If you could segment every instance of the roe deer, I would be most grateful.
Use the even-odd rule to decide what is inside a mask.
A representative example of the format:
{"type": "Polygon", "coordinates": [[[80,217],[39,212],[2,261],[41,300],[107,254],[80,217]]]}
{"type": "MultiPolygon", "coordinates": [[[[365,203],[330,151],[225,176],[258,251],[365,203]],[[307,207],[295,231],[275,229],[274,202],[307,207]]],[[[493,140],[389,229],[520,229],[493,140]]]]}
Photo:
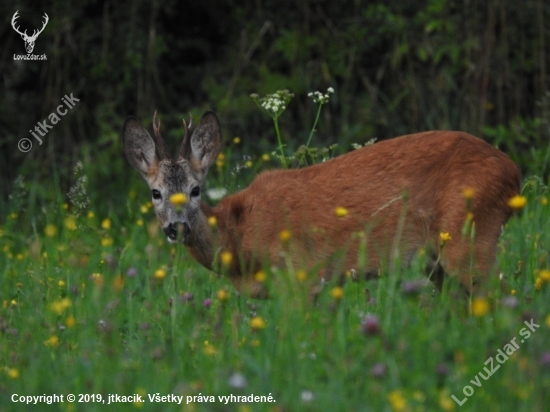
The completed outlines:
{"type": "Polygon", "coordinates": [[[155,113],[153,126],[156,143],[137,119],[129,117],[124,125],[123,140],[124,151],[129,163],[141,173],[152,191],[152,200],[159,222],[169,242],[177,242],[179,225],[183,243],[191,255],[206,268],[218,267],[214,261],[225,250],[234,257],[226,271],[236,287],[257,297],[265,292],[252,277],[264,264],[316,270],[325,277],[352,269],[375,275],[381,264],[391,262],[397,255],[406,264],[422,246],[435,258],[431,268],[432,280],[441,289],[444,273],[457,277],[468,293],[477,292],[495,268],[497,242],[502,227],[513,212],[507,201],[519,192],[521,176],[518,167],[504,154],[479,138],[462,132],[432,131],[408,135],[387,140],[348,153],[322,163],[300,169],[264,171],[245,189],[226,197],[214,209],[201,201],[201,189],[210,166],[215,162],[221,148],[221,133],[218,120],[214,112],[206,112],[193,133],[184,122],[186,132],[176,160],[172,160],[165,151],[155,113]],[[169,200],[170,196],[182,192],[188,201],[177,209],[169,200]],[[366,261],[357,262],[361,242],[366,251],[366,261]],[[466,223],[473,229],[474,237],[462,233],[466,223]],[[442,245],[440,232],[447,232],[451,238],[442,245]],[[280,234],[286,228],[289,240],[281,240],[280,234]],[[217,223],[215,229],[207,223],[214,216],[217,223]],[[337,206],[342,213],[334,213],[337,206]]]}

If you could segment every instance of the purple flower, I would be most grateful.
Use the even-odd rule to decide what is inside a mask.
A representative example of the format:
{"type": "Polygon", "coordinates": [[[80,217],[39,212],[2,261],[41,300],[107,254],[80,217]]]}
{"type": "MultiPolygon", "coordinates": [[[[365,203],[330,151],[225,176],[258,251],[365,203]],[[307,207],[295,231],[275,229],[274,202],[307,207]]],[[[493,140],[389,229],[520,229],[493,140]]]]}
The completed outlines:
{"type": "Polygon", "coordinates": [[[386,372],[386,365],[383,363],[377,363],[371,367],[370,373],[373,377],[377,378],[381,378],[385,376],[386,372]]]}
{"type": "Polygon", "coordinates": [[[369,335],[375,335],[379,333],[380,331],[379,319],[377,315],[371,314],[367,314],[363,320],[362,323],[362,330],[364,334],[369,335]]]}
{"type": "Polygon", "coordinates": [[[205,308],[209,308],[210,307],[212,303],[212,299],[208,298],[203,301],[203,305],[205,308]]]}
{"type": "Polygon", "coordinates": [[[548,367],[550,367],[550,352],[545,352],[541,355],[540,360],[541,365],[548,367]]]}
{"type": "Polygon", "coordinates": [[[131,278],[135,277],[137,275],[137,271],[134,267],[130,267],[127,271],[127,276],[131,278]]]}

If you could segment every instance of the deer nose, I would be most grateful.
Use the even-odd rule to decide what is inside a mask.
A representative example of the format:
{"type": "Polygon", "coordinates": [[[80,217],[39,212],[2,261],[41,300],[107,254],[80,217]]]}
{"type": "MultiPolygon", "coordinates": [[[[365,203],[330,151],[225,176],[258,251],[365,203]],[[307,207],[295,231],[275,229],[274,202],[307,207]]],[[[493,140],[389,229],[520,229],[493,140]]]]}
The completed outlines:
{"type": "Polygon", "coordinates": [[[164,227],[163,230],[167,237],[172,240],[176,240],[177,238],[177,228],[176,224],[171,223],[167,225],[169,226],[164,227]]]}

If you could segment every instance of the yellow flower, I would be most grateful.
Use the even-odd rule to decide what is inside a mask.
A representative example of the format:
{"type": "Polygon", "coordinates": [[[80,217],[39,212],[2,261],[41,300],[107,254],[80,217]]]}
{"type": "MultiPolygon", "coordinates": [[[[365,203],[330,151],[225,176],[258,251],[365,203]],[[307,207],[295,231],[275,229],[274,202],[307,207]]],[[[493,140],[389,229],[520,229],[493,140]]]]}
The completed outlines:
{"type": "Polygon", "coordinates": [[[209,225],[209,226],[214,227],[217,225],[217,218],[214,216],[210,216],[207,221],[209,225]]]}
{"type": "Polygon", "coordinates": [[[87,214],[87,216],[90,220],[91,219],[95,217],[95,213],[93,211],[89,211],[87,214]]]}
{"type": "Polygon", "coordinates": [[[72,231],[76,230],[77,228],[76,221],[74,217],[72,216],[70,216],[64,219],[64,224],[66,228],[72,231]]]}
{"type": "Polygon", "coordinates": [[[335,215],[338,217],[344,217],[348,214],[348,210],[346,208],[339,206],[335,208],[335,215]]]}
{"type": "Polygon", "coordinates": [[[23,260],[24,256],[22,253],[18,253],[16,256],[16,259],[19,260],[23,260]]]}
{"type": "Polygon", "coordinates": [[[101,227],[106,230],[110,229],[111,227],[111,220],[109,218],[104,218],[101,224],[101,227]]]}
{"type": "Polygon", "coordinates": [[[56,335],[52,335],[50,338],[45,341],[44,342],[45,345],[50,347],[55,348],[59,345],[59,339],[56,335]]]}
{"type": "Polygon", "coordinates": [[[67,309],[72,305],[71,300],[68,298],[63,298],[61,299],[50,303],[49,307],[51,311],[52,311],[58,315],[60,315],[67,309]]]}
{"type": "Polygon", "coordinates": [[[471,307],[471,311],[473,316],[477,317],[481,317],[485,315],[489,310],[489,303],[487,299],[483,297],[477,297],[472,300],[471,307]]]}
{"type": "Polygon", "coordinates": [[[291,233],[289,230],[285,229],[279,233],[279,237],[282,242],[287,242],[291,237],[291,233]]]}
{"type": "Polygon", "coordinates": [[[446,412],[450,412],[455,410],[455,402],[452,401],[450,394],[448,389],[444,389],[439,392],[439,404],[442,409],[446,412]]]}
{"type": "Polygon", "coordinates": [[[258,347],[260,345],[260,341],[257,339],[253,339],[251,342],[251,346],[256,347],[258,347]]]}
{"type": "Polygon", "coordinates": [[[233,140],[233,142],[235,145],[240,144],[241,140],[240,137],[234,137],[233,140]]]}
{"type": "Polygon", "coordinates": [[[452,239],[452,238],[448,232],[440,232],[440,235],[439,235],[441,243],[444,243],[452,239]]]}
{"type": "Polygon", "coordinates": [[[216,350],[214,346],[212,345],[207,341],[205,341],[204,344],[204,353],[211,356],[216,354],[216,350]]]}
{"type": "Polygon", "coordinates": [[[12,299],[10,303],[12,307],[13,306],[17,306],[17,301],[14,299],[12,299]]]}
{"type": "Polygon", "coordinates": [[[298,269],[295,274],[296,279],[301,282],[304,282],[307,278],[307,273],[306,271],[302,269],[298,269]]]}
{"type": "Polygon", "coordinates": [[[387,395],[388,401],[390,402],[391,406],[394,411],[404,411],[406,407],[406,400],[400,390],[394,390],[387,395]]]}
{"type": "Polygon", "coordinates": [[[65,282],[63,280],[59,280],[58,282],[58,286],[60,287],[64,287],[65,286],[65,282]]]}
{"type": "Polygon", "coordinates": [[[511,295],[516,295],[516,291],[517,290],[513,289],[510,291],[511,295]]]}
{"type": "Polygon", "coordinates": [[[222,301],[222,302],[227,300],[229,296],[228,292],[224,289],[221,289],[217,292],[217,296],[220,301],[222,301]]]}
{"type": "Polygon", "coordinates": [[[113,280],[113,289],[117,292],[118,292],[123,289],[124,285],[124,279],[122,276],[118,275],[119,276],[115,276],[113,280]]]}
{"type": "Polygon", "coordinates": [[[261,157],[264,162],[266,162],[270,160],[270,158],[269,154],[262,154],[262,156],[261,157]]]}
{"type": "Polygon", "coordinates": [[[539,271],[538,276],[543,282],[550,282],[550,270],[546,269],[544,269],[539,271]]]}
{"type": "Polygon", "coordinates": [[[520,195],[516,195],[509,200],[508,203],[509,206],[514,209],[521,209],[525,206],[527,202],[526,197],[520,195]]]}
{"type": "Polygon", "coordinates": [[[475,191],[473,188],[467,187],[463,189],[462,193],[463,197],[467,200],[469,200],[473,199],[475,195],[475,191]]]}
{"type": "Polygon", "coordinates": [[[6,368],[6,372],[7,376],[11,379],[18,379],[20,375],[18,369],[12,368],[6,368]]]}
{"type": "Polygon", "coordinates": [[[104,283],[104,280],[101,274],[99,273],[93,273],[91,276],[92,279],[95,285],[99,287],[102,287],[104,283]]]}
{"type": "Polygon", "coordinates": [[[101,245],[105,247],[111,246],[113,243],[113,239],[109,237],[106,237],[101,239],[101,245]]]}
{"type": "Polygon", "coordinates": [[[187,196],[183,193],[176,193],[172,195],[171,195],[169,199],[172,204],[176,206],[180,206],[187,202],[187,196]]]}
{"type": "Polygon", "coordinates": [[[255,281],[261,283],[266,281],[267,277],[267,276],[265,272],[266,271],[260,270],[254,276],[255,281]]]}
{"type": "Polygon", "coordinates": [[[253,162],[249,160],[245,162],[245,165],[247,168],[251,168],[253,166],[253,162]]]}
{"type": "Polygon", "coordinates": [[[548,328],[550,328],[550,314],[548,315],[547,315],[545,319],[545,323],[548,328]]]}
{"type": "Polygon", "coordinates": [[[49,237],[54,237],[57,233],[57,229],[55,225],[51,224],[47,224],[44,230],[46,236],[49,237]]]}
{"type": "Polygon", "coordinates": [[[543,282],[541,278],[539,277],[538,276],[535,280],[535,282],[534,286],[536,290],[540,290],[542,287],[543,282]]]}
{"type": "Polygon", "coordinates": [[[228,266],[232,263],[233,257],[232,253],[228,251],[223,251],[220,256],[222,265],[227,267],[228,266]]]}
{"type": "Polygon", "coordinates": [[[76,324],[76,320],[75,320],[74,316],[70,315],[65,320],[65,325],[70,328],[74,326],[76,324]]]}
{"type": "Polygon", "coordinates": [[[548,199],[546,197],[542,197],[540,201],[540,203],[544,206],[546,206],[548,203],[548,199]]]}
{"type": "Polygon", "coordinates": [[[217,157],[218,160],[222,160],[222,162],[225,158],[225,154],[220,152],[217,157]]]}
{"type": "Polygon", "coordinates": [[[164,269],[160,268],[155,271],[154,276],[156,279],[161,280],[165,278],[166,276],[166,271],[164,269]]]}
{"type": "Polygon", "coordinates": [[[266,326],[266,324],[262,317],[257,316],[249,320],[250,327],[254,330],[264,329],[266,326]]]}
{"type": "Polygon", "coordinates": [[[339,287],[334,287],[331,291],[331,295],[333,299],[338,300],[342,299],[344,293],[343,288],[339,287]]]}
{"type": "Polygon", "coordinates": [[[147,206],[148,205],[144,205],[140,206],[140,212],[143,214],[147,213],[149,209],[147,206]]]}
{"type": "Polygon", "coordinates": [[[136,221],[136,225],[139,226],[143,226],[144,222],[143,223],[143,219],[139,219],[136,221]]]}

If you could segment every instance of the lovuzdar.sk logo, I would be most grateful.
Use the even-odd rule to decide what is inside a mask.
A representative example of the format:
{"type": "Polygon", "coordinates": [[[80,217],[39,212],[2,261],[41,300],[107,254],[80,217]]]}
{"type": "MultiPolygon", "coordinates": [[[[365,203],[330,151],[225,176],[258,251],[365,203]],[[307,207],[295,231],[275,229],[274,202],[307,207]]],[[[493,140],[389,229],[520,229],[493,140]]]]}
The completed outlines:
{"type": "Polygon", "coordinates": [[[46,54],[40,55],[36,55],[32,54],[35,44],[37,38],[42,32],[46,26],[49,20],[48,16],[45,12],[43,18],[45,19],[42,26],[41,30],[33,30],[33,34],[29,36],[26,29],[24,32],[20,32],[19,26],[16,26],[16,21],[18,17],[18,10],[13,15],[11,23],[14,30],[19,34],[20,34],[25,43],[26,55],[18,55],[14,54],[14,60],[47,60],[46,54]]]}

